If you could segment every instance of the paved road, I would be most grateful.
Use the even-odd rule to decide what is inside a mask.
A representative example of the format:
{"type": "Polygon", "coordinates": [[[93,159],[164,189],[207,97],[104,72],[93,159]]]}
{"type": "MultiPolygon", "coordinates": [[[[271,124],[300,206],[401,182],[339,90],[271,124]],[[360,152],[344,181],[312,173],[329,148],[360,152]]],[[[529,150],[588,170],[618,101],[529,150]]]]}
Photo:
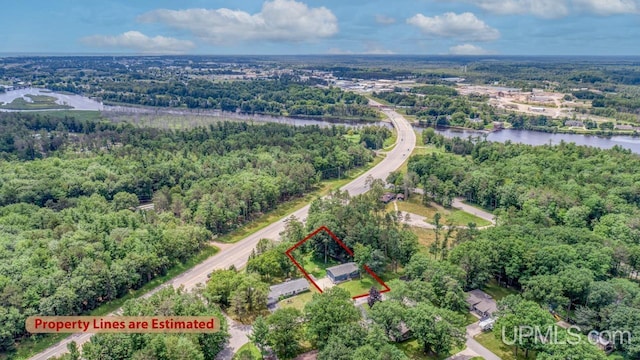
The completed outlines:
{"type": "MultiPolygon", "coordinates": [[[[309,208],[307,205],[260,230],[204,261],[190,270],[167,282],[143,296],[147,297],[165,287],[169,286],[178,287],[183,286],[187,289],[192,289],[199,284],[204,284],[207,279],[207,274],[214,270],[228,268],[232,265],[239,269],[245,265],[250,254],[260,239],[265,238],[278,239],[280,232],[284,229],[285,219],[293,215],[300,219],[306,219],[309,208]]],[[[366,180],[369,176],[385,180],[390,172],[397,170],[411,153],[415,146],[416,136],[409,122],[399,114],[391,110],[383,110],[397,130],[398,140],[396,147],[386,153],[386,157],[377,165],[340,189],[348,191],[352,195],[358,195],[367,192],[366,180]]],[[[31,358],[35,360],[43,360],[66,353],[68,342],[75,341],[79,346],[90,340],[91,334],[74,334],[31,358]]],[[[234,328],[233,337],[226,352],[235,351],[242,345],[247,342],[245,332],[238,328],[234,328]]],[[[381,105],[372,100],[371,105],[381,105]]]]}
{"type": "Polygon", "coordinates": [[[474,337],[483,331],[479,328],[478,322],[469,325],[466,329],[466,348],[462,351],[444,360],[466,360],[470,359],[474,357],[480,356],[486,360],[501,360],[501,358],[496,355],[475,340],[474,337]]]}
{"type": "Polygon", "coordinates": [[[464,203],[464,199],[459,197],[455,197],[452,203],[452,207],[457,208],[471,214],[488,221],[495,225],[495,217],[494,215],[483,210],[469,205],[464,203]]]}

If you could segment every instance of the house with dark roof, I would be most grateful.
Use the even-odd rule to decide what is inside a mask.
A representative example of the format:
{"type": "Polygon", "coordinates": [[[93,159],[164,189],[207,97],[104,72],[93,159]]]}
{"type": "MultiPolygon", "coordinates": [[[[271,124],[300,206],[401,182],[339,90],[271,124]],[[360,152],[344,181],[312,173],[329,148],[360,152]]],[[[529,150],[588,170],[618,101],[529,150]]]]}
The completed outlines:
{"type": "Polygon", "coordinates": [[[346,281],[356,278],[359,278],[360,274],[358,266],[353,262],[350,262],[342,264],[336,266],[330,267],[326,269],[327,275],[331,281],[335,284],[346,281]]]}
{"type": "Polygon", "coordinates": [[[391,201],[395,199],[395,195],[392,193],[388,192],[386,193],[385,193],[381,196],[380,201],[384,202],[385,204],[390,202],[391,201]]]}
{"type": "Polygon", "coordinates": [[[407,324],[403,321],[401,321],[397,327],[398,331],[398,335],[397,336],[391,335],[389,337],[391,341],[396,342],[403,342],[409,339],[413,336],[412,330],[408,328],[407,324]]]}
{"type": "Polygon", "coordinates": [[[270,291],[268,295],[267,304],[269,306],[275,305],[279,301],[284,298],[290,297],[309,290],[309,285],[308,281],[304,278],[299,278],[274,285],[270,287],[270,291]]]}
{"type": "Polygon", "coordinates": [[[596,331],[591,331],[588,335],[589,341],[593,344],[594,344],[603,351],[607,354],[609,354],[615,350],[615,348],[611,341],[607,339],[601,334],[596,331]]]}
{"type": "Polygon", "coordinates": [[[495,300],[491,296],[484,292],[478,289],[476,289],[466,293],[467,295],[466,302],[468,303],[470,311],[475,313],[482,317],[489,317],[497,310],[497,306],[495,300]]]}

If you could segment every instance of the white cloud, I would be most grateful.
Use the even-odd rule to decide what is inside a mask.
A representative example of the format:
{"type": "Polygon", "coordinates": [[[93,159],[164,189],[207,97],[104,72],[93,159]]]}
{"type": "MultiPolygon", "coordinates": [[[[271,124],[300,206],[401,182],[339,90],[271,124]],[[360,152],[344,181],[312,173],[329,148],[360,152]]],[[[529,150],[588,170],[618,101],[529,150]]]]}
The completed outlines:
{"type": "Polygon", "coordinates": [[[127,48],[146,53],[163,53],[167,54],[182,53],[195,47],[195,44],[191,41],[161,36],[150,37],[138,31],[129,31],[122,34],[114,36],[106,35],[95,35],[86,37],[80,40],[85,44],[94,47],[102,47],[127,48]]]}
{"type": "Polygon", "coordinates": [[[465,1],[474,4],[487,11],[498,14],[532,14],[540,17],[549,18],[555,18],[567,15],[569,11],[565,0],[467,0],[465,1]]]}
{"type": "Polygon", "coordinates": [[[547,18],[557,18],[566,16],[572,13],[585,12],[604,16],[618,14],[636,14],[640,13],[640,0],[446,0],[453,2],[464,2],[476,5],[482,9],[495,14],[505,15],[516,14],[531,14],[538,17],[547,18]]]}
{"type": "Polygon", "coordinates": [[[498,30],[489,26],[481,20],[476,17],[473,13],[467,12],[461,14],[457,14],[452,12],[448,12],[444,14],[432,17],[427,17],[421,14],[419,14],[407,19],[407,23],[415,26],[421,29],[424,34],[441,37],[456,38],[472,41],[489,41],[498,39],[501,36],[498,30]]]}
{"type": "Polygon", "coordinates": [[[579,10],[585,11],[599,15],[608,16],[606,15],[623,14],[628,14],[639,13],[640,5],[637,0],[574,0],[574,6],[579,10]]]}
{"type": "Polygon", "coordinates": [[[384,16],[386,15],[379,15],[381,14],[377,15],[376,14],[375,19],[376,23],[383,25],[390,25],[396,23],[396,19],[392,17],[384,16]]]}
{"type": "Polygon", "coordinates": [[[492,53],[478,46],[471,44],[461,44],[449,48],[449,54],[456,55],[484,55],[492,53]]]}
{"type": "Polygon", "coordinates": [[[226,44],[246,40],[266,40],[299,42],[334,36],[338,31],[338,24],[336,16],[328,9],[324,7],[310,8],[304,3],[293,0],[272,0],[264,3],[260,12],[252,14],[239,10],[231,10],[226,8],[214,9],[193,9],[177,10],[159,9],[141,15],[138,20],[142,22],[151,23],[159,22],[174,28],[189,31],[204,40],[216,44],[226,44]]]}

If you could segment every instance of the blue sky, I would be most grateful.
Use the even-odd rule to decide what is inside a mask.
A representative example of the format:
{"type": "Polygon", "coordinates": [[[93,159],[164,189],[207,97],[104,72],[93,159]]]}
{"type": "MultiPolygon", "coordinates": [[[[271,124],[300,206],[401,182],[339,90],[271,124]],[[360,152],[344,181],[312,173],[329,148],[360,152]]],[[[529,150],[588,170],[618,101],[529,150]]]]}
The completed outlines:
{"type": "Polygon", "coordinates": [[[38,53],[229,54],[417,54],[431,55],[454,54],[539,55],[640,55],[640,0],[338,0],[269,0],[265,1],[243,0],[109,0],[99,1],[77,0],[32,0],[14,1],[0,12],[0,53],[38,53]]]}

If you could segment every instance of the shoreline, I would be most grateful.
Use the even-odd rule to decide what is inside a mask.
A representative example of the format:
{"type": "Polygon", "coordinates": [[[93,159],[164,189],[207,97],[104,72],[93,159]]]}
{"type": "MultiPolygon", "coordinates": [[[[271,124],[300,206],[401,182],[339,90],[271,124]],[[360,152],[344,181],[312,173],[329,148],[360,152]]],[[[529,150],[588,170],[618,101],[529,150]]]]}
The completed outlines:
{"type": "Polygon", "coordinates": [[[541,133],[554,134],[583,135],[581,136],[595,136],[603,138],[610,138],[618,136],[625,136],[629,137],[640,138],[640,133],[633,131],[624,130],[620,131],[612,130],[599,130],[595,131],[557,128],[550,128],[546,129],[536,128],[527,128],[517,129],[512,127],[501,129],[484,129],[480,130],[472,128],[460,126],[439,126],[435,127],[431,126],[425,126],[418,124],[413,124],[414,127],[421,129],[433,128],[435,130],[439,130],[441,131],[446,130],[466,132],[473,132],[478,133],[478,135],[494,133],[504,131],[528,131],[541,133]]]}

